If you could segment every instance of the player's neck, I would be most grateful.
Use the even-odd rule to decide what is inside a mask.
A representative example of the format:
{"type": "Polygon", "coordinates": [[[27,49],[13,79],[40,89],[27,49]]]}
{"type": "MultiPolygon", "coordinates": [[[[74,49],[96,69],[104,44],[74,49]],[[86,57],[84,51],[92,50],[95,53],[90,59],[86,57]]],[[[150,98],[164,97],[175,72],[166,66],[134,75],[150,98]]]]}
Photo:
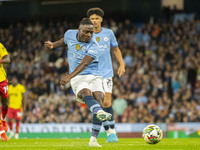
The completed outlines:
{"type": "Polygon", "coordinates": [[[102,27],[101,26],[99,27],[94,28],[94,33],[99,33],[101,31],[102,27]]]}
{"type": "Polygon", "coordinates": [[[13,84],[14,87],[18,85],[17,84],[13,84]]]}
{"type": "Polygon", "coordinates": [[[77,40],[80,42],[83,42],[78,32],[77,36],[77,40]]]}

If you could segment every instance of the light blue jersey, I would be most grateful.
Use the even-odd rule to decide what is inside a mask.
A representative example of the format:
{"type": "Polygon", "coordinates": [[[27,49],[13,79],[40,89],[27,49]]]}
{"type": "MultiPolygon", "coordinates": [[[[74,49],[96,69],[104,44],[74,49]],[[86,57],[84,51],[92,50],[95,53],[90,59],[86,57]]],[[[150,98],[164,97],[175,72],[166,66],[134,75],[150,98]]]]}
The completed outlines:
{"type": "Polygon", "coordinates": [[[101,75],[98,64],[99,64],[98,60],[99,50],[99,46],[93,36],[91,40],[89,43],[81,42],[80,43],[77,39],[78,30],[69,30],[65,33],[64,37],[64,41],[68,46],[68,55],[69,69],[69,73],[73,72],[77,66],[81,63],[81,61],[85,55],[87,55],[94,58],[94,60],[78,75],[86,75],[90,74],[95,75],[101,75]]]}
{"type": "Polygon", "coordinates": [[[113,77],[114,73],[113,75],[112,59],[111,61],[110,49],[111,47],[114,48],[118,46],[118,44],[116,40],[115,36],[112,30],[102,27],[100,32],[98,33],[93,33],[93,35],[96,39],[96,40],[99,44],[100,49],[99,60],[99,66],[102,73],[103,78],[106,79],[112,77],[113,77]]]}

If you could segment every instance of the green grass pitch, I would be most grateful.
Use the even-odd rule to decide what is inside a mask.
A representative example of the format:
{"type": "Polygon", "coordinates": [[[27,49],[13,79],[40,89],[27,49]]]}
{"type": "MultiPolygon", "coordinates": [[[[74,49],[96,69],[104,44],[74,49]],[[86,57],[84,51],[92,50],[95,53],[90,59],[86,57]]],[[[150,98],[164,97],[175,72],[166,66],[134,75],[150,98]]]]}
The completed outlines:
{"type": "Polygon", "coordinates": [[[15,140],[13,139],[6,142],[1,142],[0,140],[0,150],[89,150],[93,149],[114,150],[200,150],[200,138],[180,139],[162,139],[158,144],[152,145],[146,144],[142,138],[140,139],[135,139],[137,138],[131,139],[127,139],[123,138],[125,139],[119,139],[119,143],[105,143],[106,139],[98,139],[99,144],[100,144],[104,147],[100,148],[92,148],[88,147],[88,145],[89,139],[23,139],[15,140]]]}

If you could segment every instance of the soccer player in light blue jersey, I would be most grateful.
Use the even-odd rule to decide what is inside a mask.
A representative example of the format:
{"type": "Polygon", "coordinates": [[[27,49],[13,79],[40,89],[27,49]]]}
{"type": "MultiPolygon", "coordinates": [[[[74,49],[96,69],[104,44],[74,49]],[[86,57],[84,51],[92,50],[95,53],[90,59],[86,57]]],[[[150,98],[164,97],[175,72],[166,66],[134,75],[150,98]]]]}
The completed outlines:
{"type": "Polygon", "coordinates": [[[92,135],[90,139],[89,146],[92,147],[102,147],[97,142],[97,138],[103,121],[111,119],[111,114],[106,112],[102,110],[101,106],[104,98],[103,79],[99,70],[99,63],[98,59],[99,51],[99,46],[95,39],[92,37],[94,28],[93,24],[89,18],[84,18],[80,23],[78,30],[68,30],[65,34],[63,38],[55,42],[51,42],[49,41],[45,42],[45,46],[50,49],[67,45],[68,47],[68,60],[70,69],[68,74],[61,78],[60,85],[64,85],[70,82],[72,88],[79,102],[84,102],[93,114],[92,127],[92,135]]]}
{"type": "Polygon", "coordinates": [[[112,80],[113,75],[114,77],[112,63],[110,52],[110,50],[113,50],[116,57],[119,63],[119,65],[118,74],[120,78],[125,72],[125,67],[120,49],[119,48],[114,34],[112,30],[102,27],[101,24],[103,20],[104,12],[102,9],[98,8],[91,8],[87,11],[87,15],[90,19],[94,25],[94,33],[93,35],[96,39],[99,44],[100,48],[100,53],[99,62],[100,70],[102,71],[102,75],[104,79],[104,83],[105,97],[103,103],[103,107],[104,111],[105,111],[112,114],[112,116],[111,120],[105,121],[104,120],[103,125],[106,131],[108,138],[107,137],[107,142],[118,142],[118,139],[116,134],[114,117],[114,113],[111,102],[113,81],[112,80]]]}

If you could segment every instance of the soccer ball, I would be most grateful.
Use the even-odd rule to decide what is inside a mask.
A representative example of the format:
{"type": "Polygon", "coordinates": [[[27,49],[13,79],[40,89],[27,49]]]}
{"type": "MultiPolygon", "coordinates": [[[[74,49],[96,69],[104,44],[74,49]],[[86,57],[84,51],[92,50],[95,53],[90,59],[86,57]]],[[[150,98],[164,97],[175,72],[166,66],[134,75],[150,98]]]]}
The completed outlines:
{"type": "Polygon", "coordinates": [[[143,129],[143,133],[142,136],[144,139],[146,143],[151,144],[155,144],[159,142],[162,138],[163,134],[162,130],[159,128],[160,127],[153,124],[152,124],[150,125],[149,125],[143,129]]]}

